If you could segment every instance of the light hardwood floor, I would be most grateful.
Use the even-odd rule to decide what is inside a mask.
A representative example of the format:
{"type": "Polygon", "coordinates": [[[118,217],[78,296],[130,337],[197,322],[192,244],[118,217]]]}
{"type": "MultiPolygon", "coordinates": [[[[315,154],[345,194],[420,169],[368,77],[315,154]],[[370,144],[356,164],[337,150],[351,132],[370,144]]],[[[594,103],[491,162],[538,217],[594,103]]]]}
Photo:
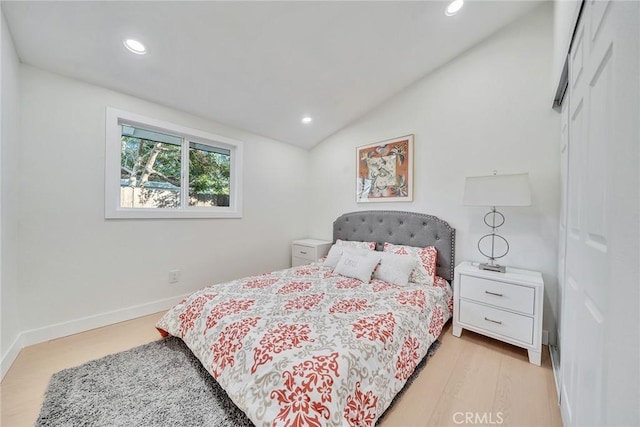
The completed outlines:
{"type": "MultiPolygon", "coordinates": [[[[544,347],[541,367],[529,364],[526,351],[465,330],[461,338],[453,337],[450,321],[440,337],[442,344],[410,387],[396,403],[380,425],[385,427],[480,425],[531,426],[562,426],[548,350],[544,347]]],[[[163,313],[159,313],[28,347],[22,350],[1,384],[1,425],[5,427],[34,426],[47,385],[52,373],[113,353],[125,350],[161,338],[153,326],[163,313]]]]}

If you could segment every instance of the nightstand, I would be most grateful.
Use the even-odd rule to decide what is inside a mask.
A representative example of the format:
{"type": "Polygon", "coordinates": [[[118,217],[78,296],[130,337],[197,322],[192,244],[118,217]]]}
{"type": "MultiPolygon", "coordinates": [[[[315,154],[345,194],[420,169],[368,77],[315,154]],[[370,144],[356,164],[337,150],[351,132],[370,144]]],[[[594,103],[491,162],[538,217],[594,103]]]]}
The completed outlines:
{"type": "Polygon", "coordinates": [[[292,242],[292,252],[291,263],[293,267],[316,261],[327,254],[332,245],[332,242],[314,239],[302,239],[300,240],[296,240],[292,242]]]}
{"type": "Polygon", "coordinates": [[[537,365],[541,364],[543,306],[544,284],[541,273],[532,271],[507,267],[505,273],[480,270],[477,263],[464,262],[455,267],[453,335],[460,337],[463,328],[527,349],[530,363],[537,365]]]}

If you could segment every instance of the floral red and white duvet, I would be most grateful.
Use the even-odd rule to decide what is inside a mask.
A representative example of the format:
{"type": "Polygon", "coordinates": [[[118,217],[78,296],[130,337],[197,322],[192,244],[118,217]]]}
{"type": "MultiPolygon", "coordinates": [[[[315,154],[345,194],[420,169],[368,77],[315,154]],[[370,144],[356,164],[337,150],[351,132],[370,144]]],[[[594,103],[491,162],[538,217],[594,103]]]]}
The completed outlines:
{"type": "Polygon", "coordinates": [[[181,338],[242,411],[258,426],[316,426],[373,425],[387,408],[440,333],[452,310],[452,294],[448,283],[439,277],[435,286],[414,285],[398,286],[377,280],[367,283],[333,274],[332,270],[318,263],[242,279],[208,287],[194,293],[166,313],[157,324],[158,330],[181,338]]]}

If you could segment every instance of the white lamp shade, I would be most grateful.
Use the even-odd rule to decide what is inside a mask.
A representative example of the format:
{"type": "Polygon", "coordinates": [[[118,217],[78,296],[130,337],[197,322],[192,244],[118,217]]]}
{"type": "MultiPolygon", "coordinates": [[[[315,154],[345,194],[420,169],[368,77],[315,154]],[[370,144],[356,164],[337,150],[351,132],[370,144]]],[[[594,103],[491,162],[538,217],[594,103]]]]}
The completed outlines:
{"type": "Polygon", "coordinates": [[[523,174],[499,175],[472,177],[466,177],[463,204],[469,206],[531,206],[531,196],[528,173],[523,174]]]}

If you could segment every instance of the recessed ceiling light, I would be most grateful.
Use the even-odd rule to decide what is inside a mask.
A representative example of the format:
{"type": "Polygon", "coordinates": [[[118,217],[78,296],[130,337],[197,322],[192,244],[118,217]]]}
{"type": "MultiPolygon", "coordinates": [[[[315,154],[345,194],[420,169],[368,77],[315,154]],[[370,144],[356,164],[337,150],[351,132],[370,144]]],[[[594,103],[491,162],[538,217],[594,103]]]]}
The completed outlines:
{"type": "Polygon", "coordinates": [[[312,118],[309,116],[304,116],[301,121],[302,121],[303,124],[310,124],[312,122],[312,118]]]}
{"type": "Polygon", "coordinates": [[[454,15],[462,8],[464,4],[464,0],[455,0],[450,3],[446,9],[445,14],[445,15],[450,16],[454,15]]]}
{"type": "Polygon", "coordinates": [[[145,46],[140,42],[136,40],[132,39],[126,39],[123,43],[126,48],[130,51],[136,54],[141,55],[146,54],[147,50],[145,46]]]}

